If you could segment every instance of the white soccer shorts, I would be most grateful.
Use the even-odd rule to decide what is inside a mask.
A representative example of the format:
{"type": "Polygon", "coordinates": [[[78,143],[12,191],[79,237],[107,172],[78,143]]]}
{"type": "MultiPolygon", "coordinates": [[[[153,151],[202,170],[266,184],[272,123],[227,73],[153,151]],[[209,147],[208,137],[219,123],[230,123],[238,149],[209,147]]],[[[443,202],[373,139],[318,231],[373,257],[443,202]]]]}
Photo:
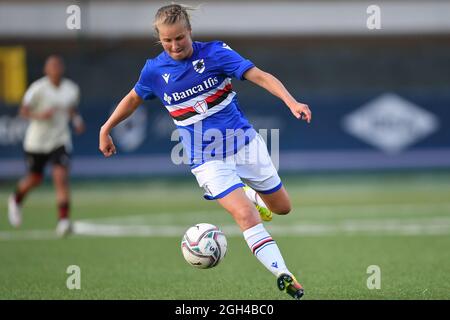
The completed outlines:
{"type": "Polygon", "coordinates": [[[191,170],[198,182],[199,186],[205,190],[204,199],[212,200],[222,198],[237,188],[242,187],[246,184],[259,193],[268,194],[275,192],[282,187],[282,182],[272,161],[269,154],[265,142],[258,133],[253,140],[247,145],[243,147],[235,154],[227,157],[221,160],[210,160],[191,170]]]}

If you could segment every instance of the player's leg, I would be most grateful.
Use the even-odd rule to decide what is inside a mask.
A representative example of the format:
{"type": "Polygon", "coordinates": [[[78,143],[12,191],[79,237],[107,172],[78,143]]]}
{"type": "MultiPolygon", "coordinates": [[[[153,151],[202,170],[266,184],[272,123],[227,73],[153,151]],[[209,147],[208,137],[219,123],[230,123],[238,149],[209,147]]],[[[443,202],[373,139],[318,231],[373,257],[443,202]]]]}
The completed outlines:
{"type": "Polygon", "coordinates": [[[58,209],[58,223],[56,231],[59,236],[64,236],[71,232],[70,214],[70,201],[69,178],[69,157],[64,148],[59,148],[52,153],[53,168],[52,172],[53,182],[55,187],[56,197],[58,209]]]}
{"type": "Polygon", "coordinates": [[[242,188],[238,188],[221,198],[216,200],[220,205],[231,214],[243,233],[246,241],[252,252],[265,267],[276,276],[282,273],[289,273],[277,245],[268,232],[267,232],[262,223],[258,212],[252,202],[246,196],[242,188]]]}
{"type": "Polygon", "coordinates": [[[280,186],[282,187],[276,191],[272,193],[264,193],[258,192],[259,197],[260,197],[268,208],[268,209],[277,214],[282,215],[288,214],[292,209],[291,202],[288,194],[284,186],[280,186]]]}
{"type": "Polygon", "coordinates": [[[71,226],[69,214],[70,204],[69,188],[68,177],[68,170],[66,167],[59,165],[54,165],[52,174],[56,193],[57,204],[58,208],[58,222],[57,226],[56,231],[59,236],[65,236],[71,232],[71,226]]]}
{"type": "Polygon", "coordinates": [[[17,184],[14,193],[9,196],[8,201],[8,217],[11,225],[15,227],[19,227],[22,222],[22,208],[23,202],[26,196],[31,190],[40,185],[43,179],[43,174],[45,165],[48,159],[48,155],[42,154],[36,154],[26,153],[27,173],[17,184]]]}
{"type": "Polygon", "coordinates": [[[43,173],[31,172],[29,172],[26,176],[21,179],[17,185],[14,193],[15,197],[17,203],[21,204],[24,200],[27,194],[33,189],[39,185],[40,185],[43,179],[43,173]]]}
{"type": "MultiPolygon", "coordinates": [[[[259,134],[245,148],[241,149],[237,155],[238,161],[237,170],[238,174],[247,185],[244,189],[248,197],[257,207],[260,212],[262,217],[264,212],[273,212],[277,214],[286,214],[290,212],[291,208],[291,204],[288,193],[282,184],[275,167],[268,152],[264,141],[259,134]]],[[[269,219],[262,219],[267,221],[271,221],[271,215],[269,219]]]]}
{"type": "MultiPolygon", "coordinates": [[[[261,214],[261,208],[265,208],[279,214],[287,214],[291,209],[291,205],[289,197],[283,185],[275,167],[268,153],[266,145],[261,137],[258,134],[249,144],[247,148],[240,151],[237,156],[239,162],[236,167],[237,173],[241,178],[250,188],[244,188],[246,195],[257,207],[261,214]]],[[[279,289],[285,291],[294,298],[298,299],[302,298],[304,291],[291,272],[287,271],[280,271],[277,275],[277,284],[279,289]]],[[[255,226],[244,233],[247,241],[255,254],[254,246],[247,238],[255,229],[260,227],[255,226]]]]}
{"type": "Polygon", "coordinates": [[[242,188],[238,188],[221,198],[217,199],[218,203],[230,213],[239,226],[250,249],[257,259],[273,274],[277,277],[277,284],[280,290],[284,290],[294,298],[299,299],[303,296],[303,289],[292,274],[287,268],[278,246],[271,236],[267,231],[262,223],[258,212],[253,204],[248,198],[242,188]]]}
{"type": "Polygon", "coordinates": [[[271,221],[273,216],[272,212],[265,203],[258,193],[253,189],[246,185],[243,189],[246,195],[249,199],[255,206],[259,213],[262,220],[267,221],[271,221]]]}
{"type": "MultiPolygon", "coordinates": [[[[257,207],[260,212],[265,208],[269,211],[281,215],[287,214],[292,210],[290,198],[285,188],[281,185],[279,189],[271,193],[256,191],[248,186],[244,187],[244,190],[247,196],[257,207]]],[[[270,221],[270,219],[265,221],[270,221]]]]}
{"type": "Polygon", "coordinates": [[[254,205],[245,195],[241,187],[231,192],[227,195],[221,198],[217,199],[217,202],[226,210],[230,213],[235,221],[243,232],[261,223],[261,219],[254,205]]]}
{"type": "MultiPolygon", "coordinates": [[[[209,161],[191,170],[195,176],[199,184],[205,191],[205,198],[211,200],[217,200],[219,204],[231,214],[243,233],[245,239],[252,252],[262,264],[278,278],[288,275],[293,277],[286,267],[284,260],[276,243],[265,229],[258,212],[254,205],[247,196],[242,187],[244,186],[236,171],[236,164],[232,161],[209,161]]],[[[297,288],[297,297],[301,296],[298,292],[302,291],[297,288]]],[[[292,285],[288,284],[286,286],[292,287],[292,285]]]]}
{"type": "Polygon", "coordinates": [[[210,161],[192,170],[192,172],[196,177],[200,187],[204,188],[205,192],[205,198],[211,200],[216,200],[226,210],[230,213],[244,234],[244,237],[255,256],[276,276],[281,272],[287,271],[284,261],[275,242],[266,231],[262,223],[258,212],[254,205],[247,197],[242,187],[244,185],[236,172],[236,164],[232,161],[210,161]]]}
{"type": "Polygon", "coordinates": [[[56,198],[58,206],[58,218],[61,219],[69,218],[69,209],[70,197],[69,192],[68,173],[68,169],[60,165],[54,165],[52,175],[56,193],[56,198]]]}

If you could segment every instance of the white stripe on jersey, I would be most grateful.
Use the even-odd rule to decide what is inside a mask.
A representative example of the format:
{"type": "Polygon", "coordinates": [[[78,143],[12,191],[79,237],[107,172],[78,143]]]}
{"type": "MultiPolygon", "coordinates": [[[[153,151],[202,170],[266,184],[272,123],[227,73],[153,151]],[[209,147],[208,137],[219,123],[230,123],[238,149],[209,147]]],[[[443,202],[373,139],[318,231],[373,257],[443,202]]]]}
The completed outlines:
{"type": "Polygon", "coordinates": [[[202,101],[213,95],[218,91],[224,89],[227,85],[231,84],[231,78],[225,78],[223,82],[217,87],[207,92],[197,96],[191,99],[181,103],[172,105],[165,105],[165,106],[169,112],[172,112],[180,109],[184,109],[189,107],[193,107],[197,102],[202,101]]]}

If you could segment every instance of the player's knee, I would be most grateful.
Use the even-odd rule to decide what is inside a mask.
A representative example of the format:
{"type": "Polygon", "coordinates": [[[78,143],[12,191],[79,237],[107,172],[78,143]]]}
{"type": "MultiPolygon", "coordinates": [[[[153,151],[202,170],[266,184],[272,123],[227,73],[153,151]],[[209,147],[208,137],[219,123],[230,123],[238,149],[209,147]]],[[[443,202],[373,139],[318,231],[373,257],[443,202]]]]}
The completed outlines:
{"type": "Polygon", "coordinates": [[[239,225],[242,228],[246,229],[247,227],[255,225],[260,222],[259,219],[259,215],[254,207],[243,207],[235,211],[233,215],[234,216],[236,221],[239,225]]]}
{"type": "Polygon", "coordinates": [[[33,175],[32,173],[30,177],[31,179],[31,183],[33,186],[37,186],[37,185],[41,184],[41,183],[43,180],[43,175],[38,173],[33,173],[33,175]]]}
{"type": "Polygon", "coordinates": [[[280,205],[279,205],[271,211],[279,215],[286,215],[290,213],[292,209],[292,207],[290,203],[285,203],[280,205]]]}

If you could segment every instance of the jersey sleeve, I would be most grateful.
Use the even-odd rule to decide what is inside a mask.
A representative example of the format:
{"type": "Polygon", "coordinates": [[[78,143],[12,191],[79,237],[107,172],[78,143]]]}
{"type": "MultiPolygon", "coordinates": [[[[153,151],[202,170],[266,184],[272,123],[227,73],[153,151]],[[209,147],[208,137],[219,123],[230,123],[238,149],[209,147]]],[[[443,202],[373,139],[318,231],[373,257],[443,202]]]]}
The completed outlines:
{"type": "Polygon", "coordinates": [[[74,83],[73,82],[74,93],[72,101],[72,105],[73,107],[77,107],[79,105],[80,101],[80,89],[78,85],[74,83]]]}
{"type": "Polygon", "coordinates": [[[250,60],[245,59],[239,54],[228,46],[226,43],[218,41],[215,44],[216,47],[215,54],[219,68],[221,68],[224,74],[228,76],[236,78],[240,80],[246,80],[243,76],[246,71],[255,66],[250,60]]]}
{"type": "Polygon", "coordinates": [[[137,82],[134,87],[134,89],[138,96],[142,98],[144,100],[149,100],[155,98],[155,95],[152,89],[152,76],[150,63],[149,59],[144,66],[140,74],[139,80],[137,82]]]}
{"type": "Polygon", "coordinates": [[[22,100],[22,104],[32,109],[32,108],[36,107],[39,97],[40,91],[40,87],[38,82],[33,82],[26,91],[22,100]]]}

